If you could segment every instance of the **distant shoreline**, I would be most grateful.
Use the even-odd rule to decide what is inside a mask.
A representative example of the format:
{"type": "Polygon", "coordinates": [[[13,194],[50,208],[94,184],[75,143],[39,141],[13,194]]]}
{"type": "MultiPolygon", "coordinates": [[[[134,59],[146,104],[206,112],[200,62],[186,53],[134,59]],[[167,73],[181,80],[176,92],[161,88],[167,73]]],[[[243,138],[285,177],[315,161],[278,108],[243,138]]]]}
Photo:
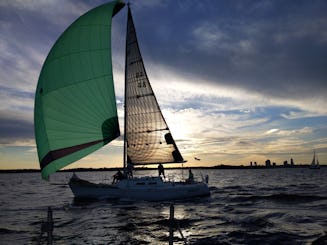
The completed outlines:
{"type": "MultiPolygon", "coordinates": [[[[181,169],[275,169],[286,168],[290,169],[295,168],[309,168],[310,164],[300,164],[302,165],[285,166],[279,165],[281,166],[272,166],[268,167],[264,166],[248,166],[240,165],[236,166],[230,165],[219,165],[208,167],[200,166],[202,167],[166,167],[164,168],[168,170],[181,169]]],[[[92,172],[101,171],[116,171],[119,169],[123,169],[121,168],[96,168],[98,169],[90,168],[78,168],[74,169],[71,169],[61,170],[57,172],[89,172],[94,171],[92,172]]],[[[6,169],[4,170],[0,170],[0,173],[28,173],[41,172],[41,170],[37,169],[6,169]]],[[[136,170],[157,170],[157,168],[139,167],[137,167],[133,169],[136,170]]],[[[327,167],[327,165],[320,165],[321,169],[327,167]]]]}

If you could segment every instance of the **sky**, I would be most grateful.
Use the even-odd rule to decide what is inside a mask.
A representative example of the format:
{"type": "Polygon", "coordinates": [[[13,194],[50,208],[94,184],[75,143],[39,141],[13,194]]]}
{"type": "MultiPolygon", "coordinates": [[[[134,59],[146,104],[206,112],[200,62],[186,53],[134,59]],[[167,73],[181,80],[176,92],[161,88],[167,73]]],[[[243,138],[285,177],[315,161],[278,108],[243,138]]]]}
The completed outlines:
{"type": "MultiPolygon", "coordinates": [[[[323,0],[257,0],[160,0],[130,0],[139,43],[147,73],[165,118],[184,158],[189,161],[184,166],[211,166],[223,164],[236,165],[249,165],[250,161],[263,165],[267,158],[278,165],[293,158],[295,163],[311,163],[314,148],[322,165],[327,163],[327,2],[323,0]]],[[[106,2],[99,0],[0,0],[0,169],[39,168],[34,136],[33,112],[34,108],[34,96],[40,70],[51,47],[63,31],[78,17],[92,8],[106,2]]],[[[121,128],[123,124],[124,57],[126,18],[126,7],[114,17],[112,31],[113,65],[116,95],[121,128]]],[[[122,138],[112,142],[100,150],[73,164],[69,167],[118,167],[122,165],[122,138]]]]}

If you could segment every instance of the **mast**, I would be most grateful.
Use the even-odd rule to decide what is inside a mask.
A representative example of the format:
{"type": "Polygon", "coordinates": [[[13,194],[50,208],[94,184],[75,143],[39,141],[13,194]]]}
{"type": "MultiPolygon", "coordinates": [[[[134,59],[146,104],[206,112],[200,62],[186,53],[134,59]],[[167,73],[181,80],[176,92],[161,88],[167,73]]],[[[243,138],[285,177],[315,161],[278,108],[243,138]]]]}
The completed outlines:
{"type": "Polygon", "coordinates": [[[130,8],[130,3],[127,3],[128,11],[126,26],[126,31],[125,50],[125,73],[124,92],[124,143],[123,162],[123,166],[124,170],[126,169],[127,165],[127,123],[127,56],[128,38],[127,40],[128,32],[128,23],[130,8]]]}

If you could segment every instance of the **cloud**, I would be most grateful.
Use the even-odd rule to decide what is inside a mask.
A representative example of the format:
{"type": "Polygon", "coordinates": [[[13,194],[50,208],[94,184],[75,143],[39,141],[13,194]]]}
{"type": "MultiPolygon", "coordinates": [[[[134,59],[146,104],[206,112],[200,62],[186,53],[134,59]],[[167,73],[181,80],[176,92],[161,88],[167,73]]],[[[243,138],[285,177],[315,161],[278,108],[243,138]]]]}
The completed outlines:
{"type": "MultiPolygon", "coordinates": [[[[52,1],[46,0],[31,0],[27,1],[21,0],[2,0],[0,5],[4,10],[6,9],[16,14],[16,18],[17,16],[23,24],[28,24],[34,18],[31,18],[31,14],[35,14],[44,20],[46,20],[46,23],[53,23],[57,25],[61,25],[66,24],[68,20],[70,23],[73,16],[79,16],[88,10],[90,7],[85,1],[63,0],[52,1]]],[[[45,23],[35,23],[41,25],[45,23]]]]}
{"type": "Polygon", "coordinates": [[[275,133],[279,131],[279,129],[271,129],[267,131],[266,130],[265,134],[269,134],[267,135],[275,133]]]}
{"type": "Polygon", "coordinates": [[[3,118],[1,114],[0,121],[1,121],[0,130],[0,134],[1,136],[0,141],[0,145],[2,146],[6,146],[10,145],[15,146],[27,146],[25,145],[31,146],[35,145],[34,138],[34,136],[33,123],[27,121],[9,118],[3,118]]]}
{"type": "Polygon", "coordinates": [[[320,105],[327,103],[326,98],[322,96],[296,98],[288,97],[279,97],[262,93],[258,91],[247,90],[247,88],[233,85],[227,85],[224,83],[218,83],[214,81],[208,80],[200,76],[196,76],[190,73],[183,73],[174,69],[160,65],[152,63],[147,70],[155,92],[162,106],[169,105],[175,108],[184,108],[188,106],[194,107],[202,109],[209,108],[213,108],[217,111],[229,110],[230,111],[237,110],[245,113],[261,107],[277,107],[292,108],[286,113],[282,113],[281,116],[288,119],[296,118],[303,118],[311,116],[323,116],[327,115],[327,108],[320,105]]]}
{"type": "MultiPolygon", "coordinates": [[[[317,101],[316,103],[312,103],[312,102],[308,105],[313,106],[317,105],[317,110],[305,111],[290,111],[286,114],[287,113],[283,113],[280,115],[284,118],[289,119],[297,119],[314,117],[325,116],[327,112],[326,113],[326,108],[322,107],[320,103],[324,103],[323,99],[321,102],[317,101]]],[[[298,107],[305,109],[306,107],[306,105],[304,101],[302,105],[298,107]]],[[[306,108],[309,110],[310,110],[310,108],[306,108]]]]}
{"type": "Polygon", "coordinates": [[[137,1],[137,4],[135,1],[135,5],[132,1],[131,4],[131,8],[136,9],[142,9],[147,8],[151,9],[166,6],[168,1],[169,0],[144,0],[142,1],[137,1]]]}
{"type": "MultiPolygon", "coordinates": [[[[272,97],[299,101],[303,99],[308,100],[312,97],[308,92],[312,86],[316,89],[315,94],[321,102],[326,102],[325,95],[327,91],[325,80],[326,74],[326,62],[323,58],[326,50],[326,43],[324,42],[326,17],[321,9],[326,9],[326,5],[319,1],[321,10],[317,11],[317,4],[307,4],[302,2],[298,4],[264,1],[263,3],[253,2],[244,8],[231,4],[216,4],[208,9],[206,18],[204,18],[200,8],[192,8],[192,17],[196,14],[197,18],[192,18],[184,12],[182,17],[189,21],[184,21],[183,32],[178,31],[180,24],[171,25],[169,33],[173,38],[161,40],[159,35],[152,35],[149,41],[150,34],[146,36],[149,40],[143,39],[145,58],[150,58],[149,63],[157,63],[153,60],[160,58],[160,64],[177,70],[181,73],[189,73],[195,76],[201,76],[211,83],[242,88],[252,93],[259,93],[272,97]],[[283,42],[276,40],[278,35],[284,36],[283,42]],[[212,14],[220,8],[219,14],[212,14]],[[152,51],[152,58],[148,53],[152,51]],[[312,15],[315,11],[318,15],[312,15]]],[[[147,25],[147,30],[152,34],[157,28],[147,25]]],[[[142,27],[142,20],[139,20],[138,25],[142,27]]],[[[164,20],[162,24],[166,25],[168,21],[164,20]]],[[[173,10],[171,16],[176,15],[173,10]]],[[[167,12],[162,12],[163,16],[167,12]]],[[[143,34],[139,28],[139,33],[143,34]]]]}
{"type": "MultiPolygon", "coordinates": [[[[311,147],[326,148],[326,129],[322,127],[326,119],[327,112],[326,59],[327,53],[326,10],[326,1],[305,2],[277,1],[231,2],[195,1],[140,1],[131,5],[140,45],[147,72],[163,113],[182,152],[189,157],[196,154],[212,163],[225,159],[230,163],[258,159],[265,160],[270,154],[286,156],[290,152],[297,154],[301,152],[309,153],[311,147]]],[[[2,55],[0,61],[0,129],[2,145],[33,145],[33,116],[34,92],[41,67],[50,48],[65,28],[81,14],[104,1],[13,1],[0,1],[0,51],[2,55]]],[[[126,11],[124,10],[113,19],[112,40],[114,76],[117,101],[123,101],[124,93],[124,61],[126,11]]],[[[118,102],[118,110],[121,129],[123,124],[123,104],[118,102]]],[[[122,147],[122,136],[116,141],[109,144],[116,149],[122,147]]],[[[103,154],[99,153],[96,161],[100,164],[103,154]]]]}
{"type": "Polygon", "coordinates": [[[213,50],[226,44],[224,43],[230,41],[230,37],[225,33],[223,31],[219,30],[219,27],[214,24],[211,24],[207,22],[198,26],[193,30],[193,34],[195,39],[194,41],[194,45],[195,47],[205,51],[210,52],[213,50]]]}
{"type": "Polygon", "coordinates": [[[271,129],[265,132],[265,135],[269,135],[284,136],[297,136],[301,135],[312,134],[313,132],[313,128],[309,127],[305,127],[300,129],[284,130],[276,129],[271,129]]]}

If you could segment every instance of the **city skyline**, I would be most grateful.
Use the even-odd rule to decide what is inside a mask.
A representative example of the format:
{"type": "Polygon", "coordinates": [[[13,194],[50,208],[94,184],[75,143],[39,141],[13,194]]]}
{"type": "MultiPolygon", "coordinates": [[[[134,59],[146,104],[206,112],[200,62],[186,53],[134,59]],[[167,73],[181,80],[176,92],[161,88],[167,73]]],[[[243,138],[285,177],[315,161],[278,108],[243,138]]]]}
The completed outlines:
{"type": "MultiPolygon", "coordinates": [[[[323,1],[236,1],[130,1],[141,51],[149,78],[164,116],[183,156],[188,162],[184,166],[211,166],[223,164],[236,165],[247,165],[255,161],[263,165],[268,158],[279,165],[293,157],[295,163],[310,164],[315,148],[321,164],[327,164],[327,59],[327,3],[323,1]]],[[[105,1],[14,1],[0,2],[0,48],[2,55],[0,59],[1,82],[0,87],[1,100],[0,113],[0,153],[1,169],[39,168],[34,138],[33,123],[34,94],[41,67],[54,42],[71,23],[82,14],[105,1]]],[[[123,134],[124,49],[125,45],[126,7],[113,18],[112,35],[113,67],[120,127],[123,134]]],[[[122,136],[98,151],[75,163],[69,167],[122,167],[122,136]]]]}

